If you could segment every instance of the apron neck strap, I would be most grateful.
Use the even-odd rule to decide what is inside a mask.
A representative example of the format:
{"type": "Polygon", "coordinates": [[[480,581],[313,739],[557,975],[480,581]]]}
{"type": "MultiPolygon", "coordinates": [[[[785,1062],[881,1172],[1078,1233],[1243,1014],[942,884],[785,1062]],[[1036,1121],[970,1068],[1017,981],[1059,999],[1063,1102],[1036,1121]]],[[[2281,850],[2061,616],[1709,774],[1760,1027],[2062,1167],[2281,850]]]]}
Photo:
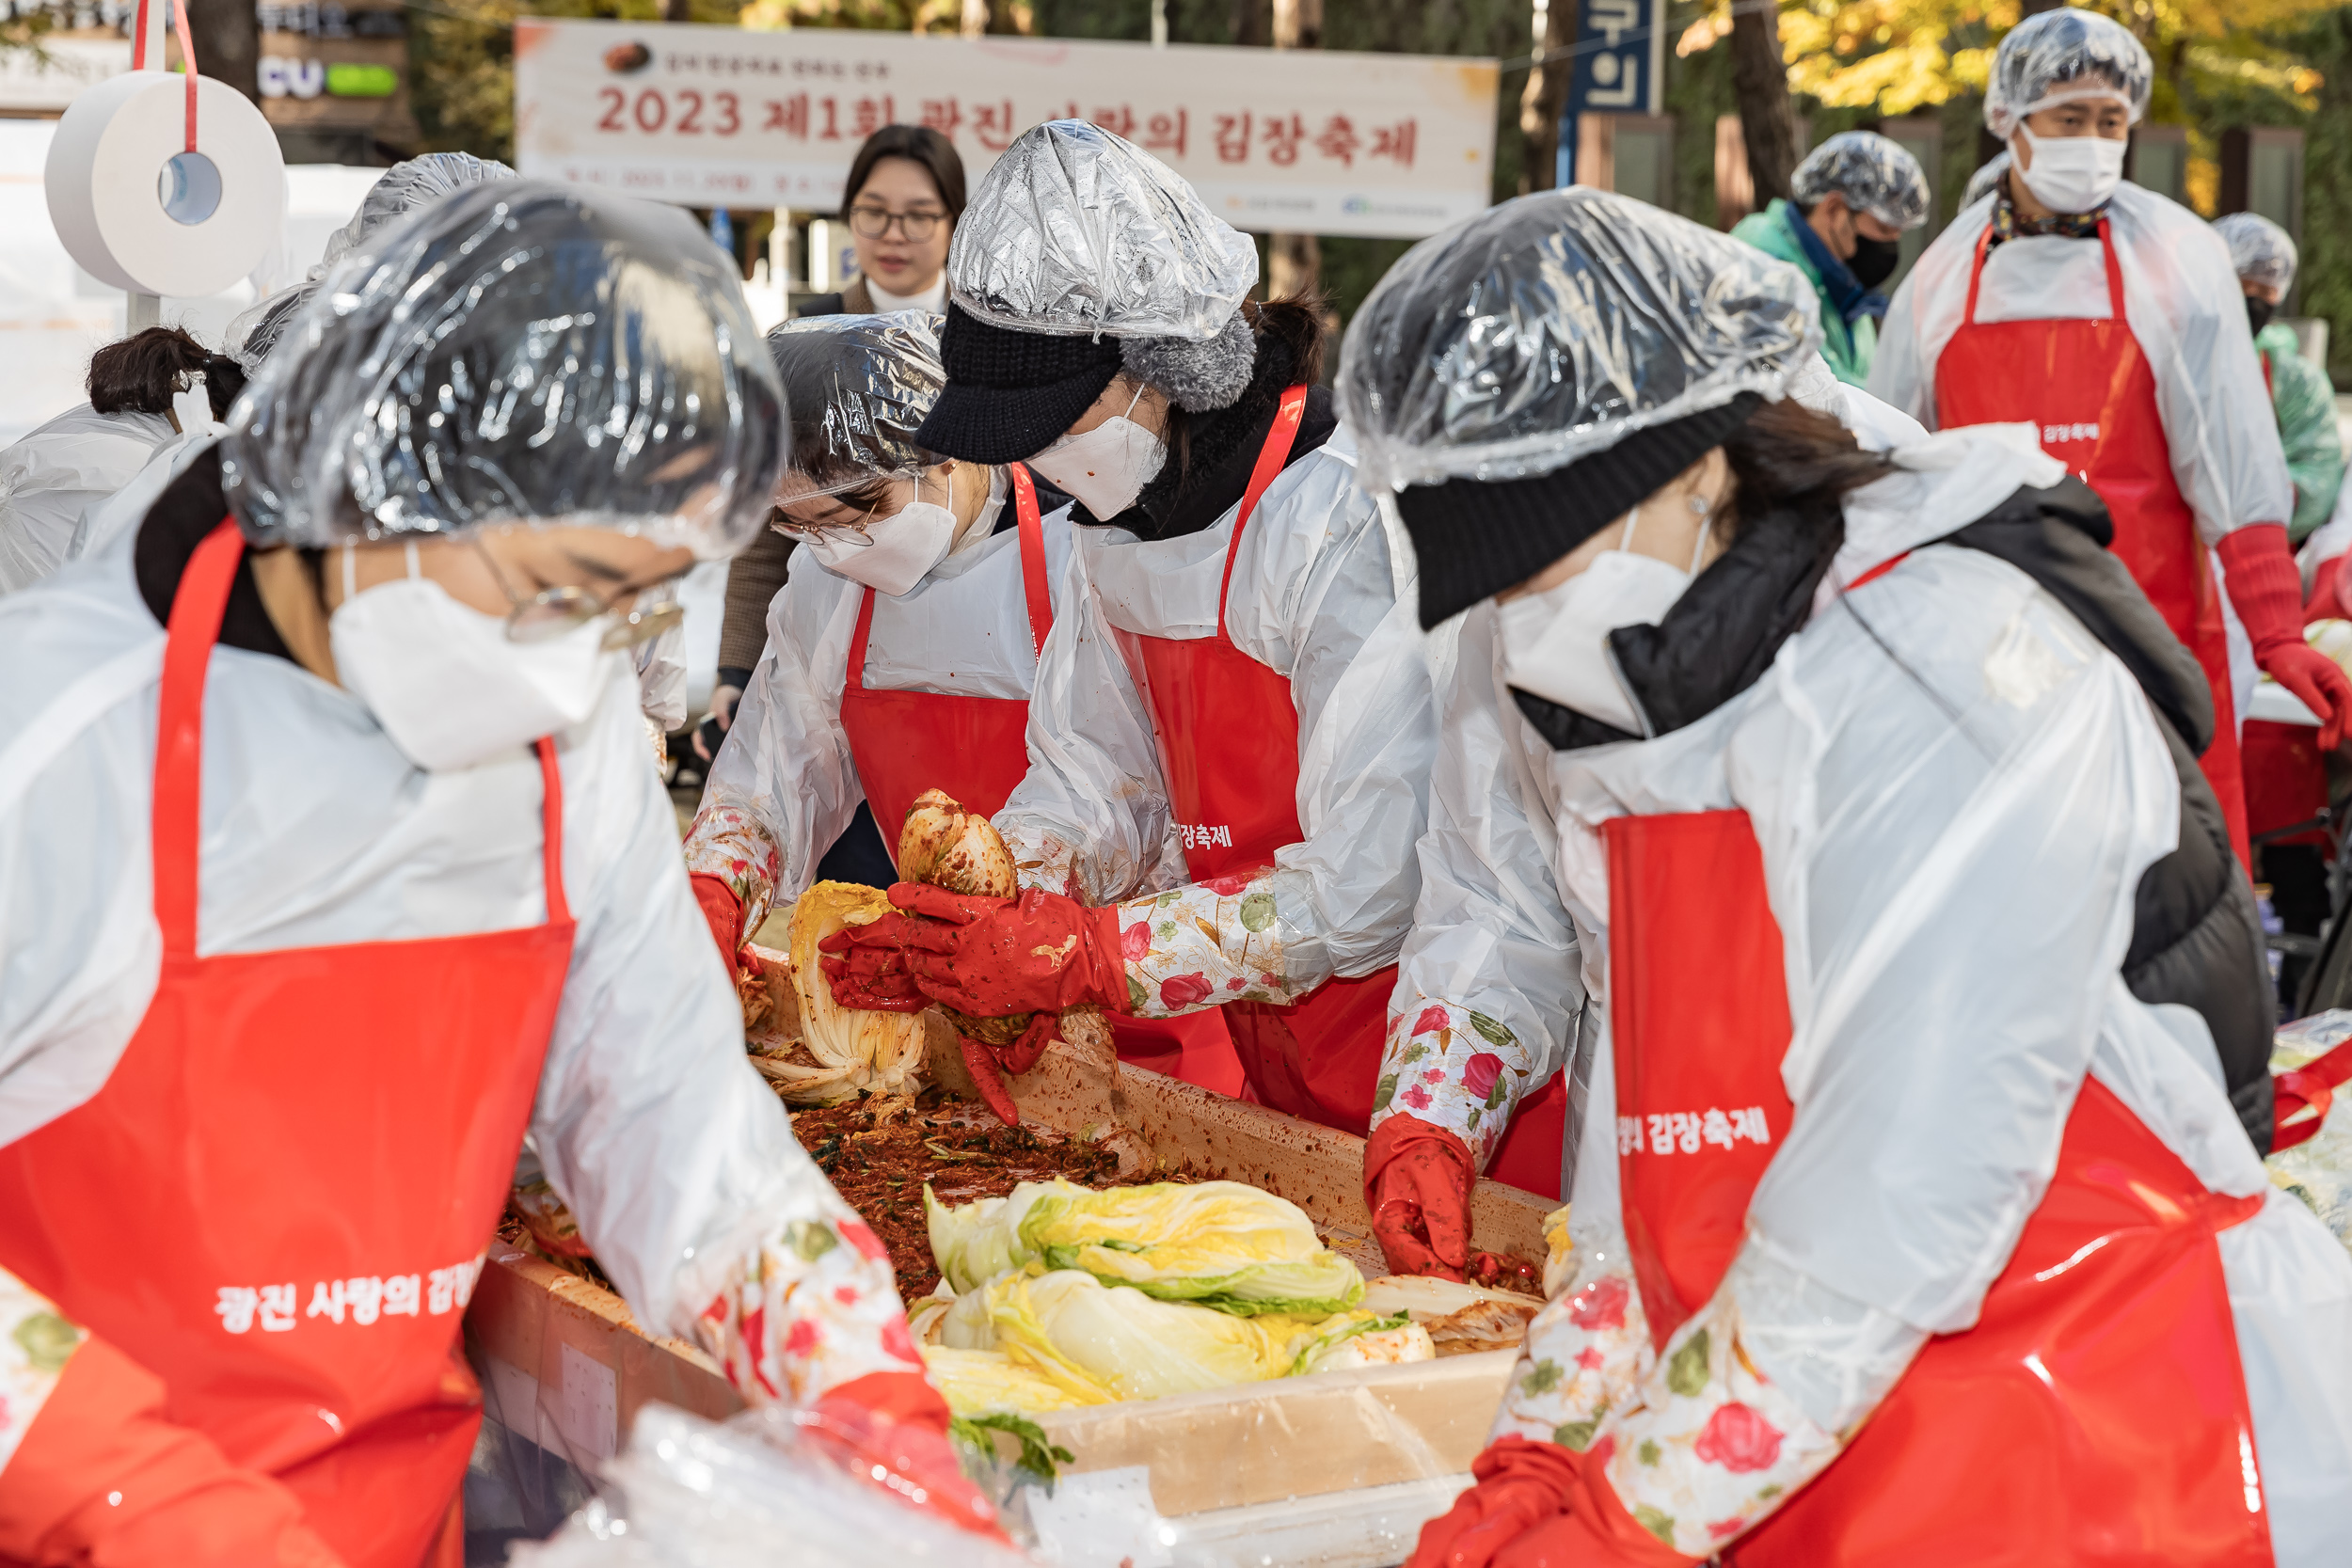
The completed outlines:
{"type": "Polygon", "coordinates": [[[543,845],[545,898],[548,925],[562,926],[572,920],[564,887],[562,847],[563,803],[562,784],[555,744],[551,736],[542,736],[534,743],[543,774],[543,845]]]}
{"type": "Polygon", "coordinates": [[[1039,503],[1030,471],[1017,462],[1009,467],[1014,496],[1025,601],[1035,649],[1040,657],[1053,621],[1052,607],[1039,503]]]}
{"type": "Polygon", "coordinates": [[[2120,260],[2111,237],[2109,220],[2103,215],[2096,227],[2102,247],[2111,317],[2119,327],[2126,324],[2125,295],[2120,269],[2120,260]]]}
{"type": "Polygon", "coordinates": [[[1975,325],[1979,286],[1983,268],[1994,231],[1989,221],[1975,246],[1962,325],[1969,326],[1975,325]]]}
{"type": "Polygon", "coordinates": [[[1243,533],[1265,490],[1287,465],[1302,420],[1309,388],[1303,384],[1285,390],[1238,509],[1229,546],[1219,594],[1218,636],[1230,641],[1227,624],[1227,599],[1243,533]]]}
{"type": "Polygon", "coordinates": [[[202,743],[202,706],[206,672],[246,544],[233,519],[225,516],[198,546],[183,573],[171,605],[163,664],[152,805],[152,875],[155,912],[163,936],[167,959],[194,958],[196,937],[202,743]]]}

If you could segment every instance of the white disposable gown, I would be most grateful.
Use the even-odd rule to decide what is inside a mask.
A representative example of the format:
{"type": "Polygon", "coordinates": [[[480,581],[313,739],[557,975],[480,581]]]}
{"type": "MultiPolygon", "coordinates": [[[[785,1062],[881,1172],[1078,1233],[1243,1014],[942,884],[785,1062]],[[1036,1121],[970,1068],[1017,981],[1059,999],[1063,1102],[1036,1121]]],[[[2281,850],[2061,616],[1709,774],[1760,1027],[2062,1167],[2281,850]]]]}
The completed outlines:
{"type": "MultiPolygon", "coordinates": [[[[771,908],[792,904],[812,881],[818,862],[850,823],[866,796],[840,717],[849,654],[866,589],[802,551],[789,579],[769,607],[767,646],[711,768],[700,811],[687,842],[688,870],[728,882],[744,905],[744,936],[755,931],[771,908]]],[[[995,470],[986,510],[951,553],[902,597],[876,594],[864,678],[869,689],[1020,700],[1029,698],[1039,661],[1026,607],[1018,530],[993,527],[1008,500],[1008,476],[995,470]]],[[[1077,586],[1072,577],[1073,531],[1066,505],[1041,519],[1056,624],[1068,615],[1077,586]]]]}
{"type": "MultiPolygon", "coordinates": [[[[2287,520],[2293,498],[2263,372],[2247,330],[2239,284],[2224,241],[2202,219],[2174,202],[2125,182],[2106,209],[2123,286],[2125,319],[2149,362],[2174,478],[2208,546],[2240,527],[2287,520]]],[[[1929,245],[1898,291],[1883,324],[1867,388],[1931,430],[1938,428],[1934,374],[1940,356],[1963,320],[1975,251],[1991,219],[1994,198],[1988,196],[1964,211],[1929,245]]],[[[1977,305],[1978,323],[2112,318],[2103,248],[2096,239],[2024,235],[1993,247],[1985,259],[1977,305]]]]}
{"type": "Polygon", "coordinates": [[[179,436],[168,416],[127,411],[101,415],[86,402],[51,420],[0,452],[0,594],[18,592],[56,571],[63,562],[84,515],[130,482],[160,449],[179,436]]]}
{"type": "Polygon", "coordinates": [[[1657,739],[1552,754],[1534,782],[1556,838],[1552,867],[1597,991],[1606,976],[1608,887],[1599,825],[1616,816],[1741,809],[1751,816],[1784,945],[1794,1034],[1781,1069],[1796,1116],[1751,1202],[1747,1238],[1718,1291],[1653,1355],[1625,1253],[1611,1050],[1597,1052],[1574,1190],[1575,1275],[1534,1324],[1495,1429],[1545,1438],[1589,1421],[1587,1449],[1613,1436],[1606,1474],[1627,1507],[1672,1516],[1677,1547],[1697,1555],[1724,1544],[1695,1522],[1756,1521],[1834,1457],[1931,1335],[1968,1328],[2050,1177],[2075,1089],[2088,1075],[2110,1088],[2212,1191],[2266,1200],[2219,1242],[2252,1412],[2268,1525],[2281,1565],[2337,1561],[2343,1499],[2352,1493],[2352,1260],[2296,1199],[2271,1187],[2226,1098],[2212,1037],[2191,1010],[2138,1003],[2119,978],[2141,872],[2176,845],[2178,781],[2143,694],[2124,668],[2021,571],[1979,551],[1928,544],[1979,515],[2021,483],[2051,483],[2060,470],[2012,426],[1946,436],[1903,451],[1903,471],[1848,499],[1848,537],[1807,624],[1756,686],[1698,722],[1657,739]],[[1771,1462],[1731,1468],[1665,1437],[1737,1400],[1782,1434],[1771,1462]],[[1847,601],[1836,590],[1908,549],[1908,558],[1847,601]],[[1719,1354],[1677,1359],[1707,1329],[1719,1354]]]}
{"type": "MultiPolygon", "coordinates": [[[[703,1343],[755,1401],[763,1384],[801,1400],[866,1372],[915,1370],[882,1344],[905,1341],[890,1265],[847,1244],[807,1261],[785,1238],[795,1222],[848,1223],[854,1217],[795,1141],[783,1108],[745,1059],[739,1006],[678,864],[675,815],[645,754],[634,679],[615,658],[606,697],[586,722],[556,737],[562,779],[564,877],[578,932],[529,1130],[546,1174],[643,1324],[703,1343]],[[821,1317],[814,1351],[787,1353],[793,1321],[821,1317]]],[[[133,534],[0,606],[0,1144],[18,1138],[88,1100],[112,1073],[154,994],[163,943],[152,908],[150,821],[163,631],[130,575],[133,534]]],[[[545,917],[541,767],[529,748],[468,769],[429,774],[408,764],[358,700],[283,658],[222,646],[213,652],[205,705],[198,950],[203,955],[430,938],[538,925],[545,917]]],[[[332,1049],[333,1019],[320,1019],[321,1049],[332,1049]]],[[[14,1446],[0,1414],[0,1457],[14,1446]]]]}
{"type": "Polygon", "coordinates": [[[1100,525],[1081,529],[1065,592],[1079,612],[1058,616],[1041,660],[1027,730],[1031,769],[995,819],[1028,881],[1098,906],[1165,890],[1181,892],[1144,958],[1128,958],[1145,1014],[1191,1010],[1162,997],[1160,973],[1203,974],[1219,995],[1236,979],[1249,999],[1289,1002],[1332,976],[1362,977],[1393,963],[1408,927],[1419,880],[1412,849],[1423,828],[1429,775],[1438,756],[1433,668],[1451,661],[1452,632],[1425,636],[1417,626],[1410,549],[1355,484],[1353,439],[1343,423],[1322,447],[1293,463],[1273,481],[1243,532],[1225,618],[1233,644],[1289,681],[1299,730],[1295,810],[1303,836],[1239,894],[1190,883],[1146,704],[1136,636],[1190,640],[1215,635],[1237,507],[1200,532],[1154,542],[1100,525]],[[1281,968],[1267,970],[1263,924],[1244,927],[1230,912],[1259,894],[1271,892],[1281,968]]]}
{"type": "MultiPolygon", "coordinates": [[[[1422,880],[1412,926],[1401,954],[1372,1126],[1405,1113],[1459,1136],[1481,1170],[1487,1168],[1519,1104],[1569,1063],[1587,990],[1602,990],[1604,975],[1586,973],[1550,871],[1555,856],[1550,816],[1534,782],[1550,765],[1551,749],[1520,717],[1500,674],[1493,605],[1484,602],[1459,622],[1460,645],[1438,698],[1443,736],[1431,782],[1427,830],[1416,851],[1422,880]]],[[[1817,354],[1791,379],[1788,396],[1847,425],[1865,449],[1880,451],[1925,438],[1916,421],[1836,377],[1817,354]]]]}

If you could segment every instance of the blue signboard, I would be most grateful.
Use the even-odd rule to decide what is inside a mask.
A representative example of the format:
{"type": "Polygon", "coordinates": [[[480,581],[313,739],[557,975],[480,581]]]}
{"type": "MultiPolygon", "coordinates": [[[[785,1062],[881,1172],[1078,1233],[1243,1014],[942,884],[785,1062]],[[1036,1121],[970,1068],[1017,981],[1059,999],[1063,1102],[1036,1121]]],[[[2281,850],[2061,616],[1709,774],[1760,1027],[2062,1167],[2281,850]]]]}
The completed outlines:
{"type": "Polygon", "coordinates": [[[1583,113],[1652,116],[1662,112],[1663,0],[1576,0],[1577,22],[1571,79],[1559,135],[1558,186],[1574,182],[1577,118],[1583,113]]]}

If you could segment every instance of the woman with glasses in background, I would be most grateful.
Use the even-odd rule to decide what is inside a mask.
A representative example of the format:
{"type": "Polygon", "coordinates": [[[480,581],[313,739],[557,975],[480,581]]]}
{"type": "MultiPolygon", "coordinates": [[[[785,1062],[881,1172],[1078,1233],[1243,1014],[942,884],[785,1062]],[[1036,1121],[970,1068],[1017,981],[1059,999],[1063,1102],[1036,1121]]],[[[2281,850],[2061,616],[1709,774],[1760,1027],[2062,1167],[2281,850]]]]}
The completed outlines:
{"type": "MultiPolygon", "coordinates": [[[[945,265],[952,231],[965,206],[964,166],[948,138],[931,127],[894,124],[878,131],[860,147],[845,181],[842,213],[853,238],[858,274],[842,291],[809,299],[794,313],[801,318],[871,314],[909,309],[942,312],[946,303],[945,265]]],[[[715,757],[765,646],[770,606],[787,580],[794,536],[770,531],[730,564],[718,666],[709,715],[696,731],[695,748],[707,763],[715,757]]],[[[868,810],[860,807],[825,860],[823,877],[884,884],[892,879],[888,855],[868,810]]]]}
{"type": "MultiPolygon", "coordinates": [[[[775,598],[766,622],[766,646],[711,774],[685,850],[695,891],[723,955],[744,966],[743,945],[772,907],[788,907],[822,873],[818,863],[862,812],[893,842],[909,806],[927,788],[944,788],[972,811],[993,815],[1027,769],[1027,706],[1046,633],[1073,586],[1069,503],[1018,467],[940,459],[914,440],[944,385],[937,316],[911,311],[798,322],[772,331],[768,347],[785,384],[792,464],[775,489],[770,529],[802,546],[803,566],[775,598]]],[[[1010,1101],[993,1097],[997,1075],[985,1058],[974,1059],[975,1075],[1010,1120],[1010,1101]]],[[[876,886],[896,879],[886,863],[876,886]]]]}

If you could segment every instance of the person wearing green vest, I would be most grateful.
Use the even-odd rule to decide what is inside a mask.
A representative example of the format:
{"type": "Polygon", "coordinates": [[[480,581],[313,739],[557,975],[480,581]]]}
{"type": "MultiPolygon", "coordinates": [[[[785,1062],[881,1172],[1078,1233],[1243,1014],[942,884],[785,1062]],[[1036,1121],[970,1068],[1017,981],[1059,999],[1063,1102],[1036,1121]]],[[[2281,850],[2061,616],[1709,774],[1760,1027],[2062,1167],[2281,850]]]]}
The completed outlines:
{"type": "Polygon", "coordinates": [[[1733,236],[1799,268],[1812,282],[1820,300],[1823,332],[1822,356],[1838,379],[1859,387],[1867,380],[1876,342],[1876,322],[1887,310],[1887,298],[1877,291],[1898,265],[1899,236],[1926,223],[1931,198],[1919,163],[1896,141],[1874,133],[1852,130],[1828,138],[1798,166],[1791,178],[1792,199],[1773,198],[1765,211],[1743,217],[1732,230],[1733,236]]]}
{"type": "Polygon", "coordinates": [[[2323,369],[2303,357],[2294,330],[2270,317],[2291,288],[2298,262],[2297,247],[2283,228],[2258,214],[2247,211],[2219,217],[2213,226],[2225,241],[2245,295],[2248,319],[2263,366],[2296,498],[2288,535],[2298,546],[2330,516],[2345,470],[2331,382],[2323,369]]]}

